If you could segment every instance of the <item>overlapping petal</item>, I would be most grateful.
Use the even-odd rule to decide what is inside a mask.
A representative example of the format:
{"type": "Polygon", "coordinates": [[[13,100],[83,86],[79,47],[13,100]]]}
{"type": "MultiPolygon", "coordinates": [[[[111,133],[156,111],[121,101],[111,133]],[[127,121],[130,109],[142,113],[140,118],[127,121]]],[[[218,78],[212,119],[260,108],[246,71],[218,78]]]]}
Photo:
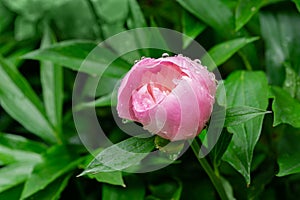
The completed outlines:
{"type": "Polygon", "coordinates": [[[126,75],[122,81],[119,89],[117,110],[120,117],[137,121],[143,124],[144,128],[150,132],[172,141],[189,139],[195,137],[203,128],[211,115],[216,89],[216,83],[214,74],[210,72],[203,66],[198,61],[194,61],[184,56],[178,55],[178,56],[155,59],[150,58],[146,58],[136,63],[126,75]]]}

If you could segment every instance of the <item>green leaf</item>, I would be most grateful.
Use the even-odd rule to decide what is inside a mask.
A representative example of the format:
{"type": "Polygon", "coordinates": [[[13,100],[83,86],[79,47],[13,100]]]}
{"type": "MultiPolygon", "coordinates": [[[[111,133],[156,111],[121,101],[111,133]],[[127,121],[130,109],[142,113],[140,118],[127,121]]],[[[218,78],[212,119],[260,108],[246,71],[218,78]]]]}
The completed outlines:
{"type": "MultiPolygon", "coordinates": [[[[208,25],[216,31],[222,38],[227,40],[229,39],[233,39],[237,37],[249,37],[250,34],[244,29],[239,32],[235,31],[234,15],[230,7],[226,6],[226,1],[216,0],[207,1],[205,0],[177,0],[181,6],[208,25]]],[[[258,66],[258,60],[256,48],[253,44],[249,44],[240,50],[239,54],[242,58],[246,66],[250,69],[253,68],[250,66],[258,66]]]]}
{"type": "Polygon", "coordinates": [[[18,16],[15,21],[15,29],[14,27],[15,35],[15,39],[19,41],[31,38],[35,36],[36,28],[34,23],[30,21],[23,17],[19,16],[18,16]]]}
{"type": "Polygon", "coordinates": [[[19,185],[13,187],[0,193],[0,199],[15,200],[16,200],[20,199],[21,193],[23,189],[23,184],[19,184],[19,185]]]}
{"type": "Polygon", "coordinates": [[[44,189],[25,199],[30,199],[47,200],[55,200],[60,199],[60,195],[67,185],[69,180],[71,176],[71,174],[67,174],[67,175],[62,176],[57,179],[50,184],[44,189]]]}
{"type": "Polygon", "coordinates": [[[128,15],[128,0],[108,0],[104,2],[100,0],[95,0],[91,2],[93,2],[93,5],[96,11],[101,18],[103,18],[104,22],[112,24],[118,21],[124,21],[128,15]]]}
{"type": "Polygon", "coordinates": [[[152,183],[149,185],[149,189],[152,195],[153,196],[159,199],[166,199],[179,200],[181,196],[182,188],[182,184],[180,180],[178,179],[171,179],[167,177],[163,180],[161,180],[157,182],[152,183]]]}
{"type": "Polygon", "coordinates": [[[16,120],[23,125],[23,126],[34,134],[49,142],[55,142],[56,140],[53,128],[45,116],[44,109],[41,102],[28,83],[20,73],[13,66],[9,66],[4,59],[0,57],[0,80],[6,83],[2,84],[0,88],[0,101],[3,108],[16,120]]]}
{"type": "Polygon", "coordinates": [[[253,37],[249,38],[239,38],[224,42],[213,47],[208,51],[208,56],[207,54],[201,59],[202,63],[208,67],[211,72],[217,66],[221,65],[222,64],[243,47],[248,44],[259,39],[258,37],[253,37]]]}
{"type": "MultiPolygon", "coordinates": [[[[267,109],[268,101],[268,91],[267,80],[263,72],[256,72],[236,71],[227,78],[225,82],[225,86],[227,93],[227,99],[228,107],[244,106],[248,106],[257,108],[263,110],[267,109]]],[[[223,160],[227,161],[231,165],[240,173],[244,176],[245,179],[248,184],[250,183],[250,171],[254,148],[259,138],[261,131],[263,120],[263,116],[258,116],[239,125],[228,127],[229,132],[233,133],[233,137],[231,142],[228,147],[228,148],[223,157],[223,160]]]]}
{"type": "Polygon", "coordinates": [[[292,97],[300,101],[300,76],[296,73],[294,69],[293,69],[289,66],[285,66],[286,77],[284,82],[283,85],[283,89],[287,91],[290,95],[292,97]]]}
{"type": "Polygon", "coordinates": [[[177,1],[181,6],[194,15],[211,27],[216,30],[221,32],[226,35],[230,35],[233,34],[234,26],[234,17],[232,11],[220,0],[212,0],[208,1],[204,0],[177,0],[177,1]]]}
{"type": "Polygon", "coordinates": [[[113,172],[102,172],[95,174],[89,174],[88,176],[91,178],[95,178],[98,182],[107,183],[112,185],[116,185],[126,187],[122,177],[122,172],[120,171],[115,171],[113,172]]]}
{"type": "Polygon", "coordinates": [[[102,47],[97,46],[95,43],[86,41],[63,41],[65,42],[58,43],[46,48],[37,50],[24,55],[23,58],[38,60],[43,61],[50,61],[56,64],[67,67],[74,70],[84,72],[94,76],[100,75],[108,67],[106,72],[105,73],[107,76],[120,77],[128,71],[129,64],[124,61],[119,60],[115,62],[109,66],[110,62],[115,60],[118,57],[108,50],[102,47]],[[87,55],[93,51],[93,55],[89,56],[87,55]],[[83,62],[85,63],[84,67],[80,67],[83,62]]]}
{"type": "Polygon", "coordinates": [[[42,162],[36,165],[32,173],[26,182],[22,194],[21,198],[23,199],[28,197],[45,188],[51,183],[66,173],[75,169],[81,160],[75,157],[74,152],[64,146],[54,146],[48,150],[43,156],[42,162]]]}
{"type": "Polygon", "coordinates": [[[140,200],[144,199],[145,193],[145,188],[144,183],[137,177],[133,176],[129,176],[127,177],[126,178],[126,188],[123,187],[104,184],[102,188],[102,199],[105,200],[140,200]]]}
{"type": "MultiPolygon", "coordinates": [[[[144,39],[144,41],[139,41],[143,43],[142,44],[141,46],[145,45],[146,46],[157,46],[161,48],[159,49],[163,49],[164,52],[170,49],[168,46],[167,40],[166,39],[162,33],[161,33],[159,28],[156,22],[153,18],[150,18],[150,26],[153,28],[149,29],[152,31],[144,31],[144,33],[142,32],[139,34],[144,34],[144,36],[142,36],[142,39],[144,39]],[[145,34],[147,34],[147,35],[145,38],[145,34]],[[146,38],[147,40],[145,40],[146,38]]],[[[151,53],[155,53],[155,51],[150,51],[150,53],[148,51],[147,53],[149,54],[144,54],[150,57],[154,57],[151,53]]],[[[157,50],[156,52],[158,52],[157,50]]]]}
{"type": "Polygon", "coordinates": [[[300,156],[300,149],[299,142],[300,138],[299,129],[297,129],[290,127],[285,127],[284,131],[279,141],[278,146],[278,160],[277,160],[279,167],[279,171],[277,175],[278,176],[285,176],[290,174],[299,173],[300,171],[300,162],[299,164],[300,156]]]}
{"type": "Polygon", "coordinates": [[[225,129],[224,128],[218,140],[216,145],[214,146],[209,155],[212,157],[212,162],[214,166],[214,167],[216,170],[221,163],[221,160],[229,145],[232,139],[233,134],[230,133],[225,129]]]}
{"type": "Polygon", "coordinates": [[[36,153],[40,153],[46,150],[47,146],[41,143],[30,140],[21,136],[10,134],[4,133],[0,133],[0,141],[1,141],[0,145],[4,146],[11,149],[18,149],[24,151],[36,153]]]}
{"type": "Polygon", "coordinates": [[[187,37],[183,36],[183,48],[186,48],[192,41],[194,39],[202,32],[205,30],[206,26],[206,25],[197,19],[192,15],[189,13],[185,11],[183,13],[182,20],[182,24],[183,34],[184,34],[189,37],[187,37]]]}
{"type": "MultiPolygon", "coordinates": [[[[59,33],[60,38],[65,40],[66,39],[74,38],[89,39],[95,39],[99,34],[99,28],[90,7],[89,6],[88,1],[82,0],[60,0],[58,1],[49,1],[51,5],[51,3],[57,4],[56,6],[51,8],[45,14],[44,19],[50,19],[56,29],[56,33],[59,33]],[[81,11],[79,16],[78,11],[81,11]],[[62,3],[64,5],[58,5],[62,3]]],[[[44,0],[36,0],[37,4],[44,5],[49,2],[45,3],[44,0]]],[[[28,0],[31,1],[33,0],[28,0]]],[[[35,8],[38,9],[40,8],[35,8]]]]}
{"type": "Polygon", "coordinates": [[[272,95],[274,99],[272,106],[272,109],[274,113],[274,119],[273,126],[276,126],[282,123],[286,123],[298,128],[300,127],[300,120],[299,122],[300,116],[300,102],[295,99],[291,97],[289,93],[279,87],[273,86],[271,89],[272,95]]]}
{"type": "Polygon", "coordinates": [[[16,162],[31,162],[35,163],[41,160],[40,152],[45,150],[45,146],[43,146],[39,143],[28,140],[20,136],[18,136],[7,134],[0,134],[0,165],[3,164],[8,164],[16,162]]]}
{"type": "MultiPolygon", "coordinates": [[[[41,75],[41,81],[43,92],[43,98],[46,110],[46,113],[50,121],[56,129],[59,134],[61,130],[62,116],[63,94],[63,72],[61,67],[54,65],[49,61],[45,61],[40,63],[41,67],[40,71],[41,75]]],[[[44,27],[44,34],[43,38],[41,42],[41,49],[45,48],[51,45],[55,40],[54,36],[51,31],[46,24],[44,27]]]]}
{"type": "Polygon", "coordinates": [[[18,185],[26,180],[32,171],[33,168],[36,163],[31,161],[30,163],[26,162],[19,163],[15,163],[4,167],[0,169],[0,193],[13,187],[18,185]]]}
{"type": "Polygon", "coordinates": [[[222,177],[220,177],[221,181],[227,195],[228,199],[233,200],[235,200],[233,189],[229,181],[222,177]]]}
{"type": "Polygon", "coordinates": [[[292,0],[296,5],[297,8],[300,13],[300,0],[292,0]]]}
{"type": "Polygon", "coordinates": [[[236,10],[235,14],[236,22],[235,20],[236,30],[237,31],[245,25],[252,17],[254,15],[258,12],[260,8],[271,3],[274,3],[282,1],[283,0],[239,0],[236,10]]]}
{"type": "Polygon", "coordinates": [[[252,182],[248,190],[248,199],[264,199],[266,198],[262,197],[262,193],[267,189],[270,183],[274,177],[274,172],[275,164],[273,160],[272,159],[271,163],[265,163],[259,167],[263,170],[259,170],[258,168],[259,173],[256,173],[255,178],[254,176],[252,182]]]}
{"type": "MultiPolygon", "coordinates": [[[[41,62],[41,80],[43,91],[43,97],[47,115],[50,121],[56,129],[57,133],[61,131],[62,110],[63,98],[63,76],[62,67],[54,65],[49,61],[47,62],[41,62]]],[[[44,27],[44,35],[41,44],[41,49],[45,48],[49,46],[56,41],[53,34],[46,24],[44,27]]]]}
{"type": "Polygon", "coordinates": [[[284,64],[290,66],[294,69],[296,73],[300,73],[300,59],[299,61],[300,53],[300,18],[299,13],[292,11],[286,11],[280,12],[260,12],[260,20],[262,36],[265,42],[265,48],[266,70],[268,77],[269,83],[280,86],[283,84],[285,77],[285,71],[284,64]]]}
{"type": "Polygon", "coordinates": [[[148,138],[142,138],[132,137],[128,139],[107,148],[100,152],[95,158],[79,176],[92,173],[107,172],[122,170],[135,165],[139,164],[140,161],[147,156],[149,152],[151,152],[154,147],[154,137],[148,138]]]}
{"type": "Polygon", "coordinates": [[[94,101],[81,103],[79,104],[75,107],[74,108],[75,111],[77,111],[87,108],[101,107],[110,106],[116,106],[116,101],[118,100],[114,99],[113,101],[113,105],[112,102],[112,94],[108,94],[108,95],[103,96],[99,98],[94,101]]]}
{"type": "MultiPolygon", "coordinates": [[[[101,77],[100,82],[99,80],[96,84],[98,83],[98,86],[96,92],[96,97],[101,97],[99,96],[107,95],[113,91],[114,91],[116,85],[120,80],[119,78],[103,77],[101,77]]],[[[91,84],[95,84],[95,82],[91,81],[91,84]]],[[[87,88],[90,88],[90,86],[87,86],[87,88]]]]}
{"type": "Polygon", "coordinates": [[[23,47],[19,49],[17,49],[11,53],[6,57],[12,64],[18,68],[19,68],[20,65],[24,63],[24,60],[22,59],[20,59],[20,57],[33,50],[34,48],[34,44],[31,45],[33,46],[26,45],[26,47],[23,47]]]}
{"type": "Polygon", "coordinates": [[[142,12],[138,3],[136,0],[128,0],[130,13],[130,18],[127,19],[127,22],[128,26],[130,29],[142,27],[146,27],[147,25],[147,24],[144,17],[143,12],[142,12]]]}
{"type": "Polygon", "coordinates": [[[51,9],[56,8],[60,6],[70,0],[66,0],[52,1],[45,2],[42,0],[34,0],[36,1],[28,0],[17,0],[13,1],[7,0],[3,0],[3,3],[10,9],[16,12],[17,13],[19,13],[24,16],[28,19],[32,21],[34,21],[42,17],[46,11],[50,10],[51,9]]]}
{"type": "Polygon", "coordinates": [[[2,33],[13,21],[14,17],[13,13],[8,10],[4,5],[3,2],[0,2],[0,33],[2,33]]]}
{"type": "Polygon", "coordinates": [[[226,117],[224,126],[226,127],[235,126],[243,123],[258,116],[264,115],[268,113],[272,113],[270,111],[266,111],[258,108],[255,108],[247,106],[239,106],[237,107],[231,107],[226,109],[226,117]]]}

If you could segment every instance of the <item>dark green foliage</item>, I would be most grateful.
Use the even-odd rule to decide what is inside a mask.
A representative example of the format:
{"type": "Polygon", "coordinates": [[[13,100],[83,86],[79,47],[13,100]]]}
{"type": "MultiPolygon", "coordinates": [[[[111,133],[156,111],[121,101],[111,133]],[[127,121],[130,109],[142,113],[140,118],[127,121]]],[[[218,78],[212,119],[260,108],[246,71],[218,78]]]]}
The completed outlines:
{"type": "MultiPolygon", "coordinates": [[[[164,168],[153,172],[133,174],[119,170],[139,171],[139,164],[150,167],[168,164],[182,152],[187,144],[180,142],[163,149],[167,142],[154,137],[143,138],[129,137],[115,123],[110,106],[116,106],[116,94],[113,90],[120,79],[141,56],[161,56],[162,50],[149,48],[136,50],[121,56],[117,54],[128,48],[127,42],[134,42],[136,46],[157,41],[168,49],[168,38],[157,30],[147,41],[141,41],[144,35],[138,34],[126,41],[112,41],[109,45],[96,46],[100,42],[123,31],[141,27],[156,26],[173,29],[187,35],[179,40],[183,50],[188,50],[195,39],[209,52],[199,59],[211,70],[219,68],[227,94],[219,93],[217,101],[226,113],[225,124],[219,140],[207,157],[207,163],[218,182],[225,191],[225,199],[297,199],[300,195],[300,144],[300,1],[268,0],[139,0],[57,0],[53,1],[37,0],[1,0],[0,5],[0,190],[0,199],[105,199],[113,200],[166,199],[219,199],[218,192],[190,149],[178,160],[164,168]],[[71,112],[91,111],[95,106],[98,119],[108,139],[115,143],[110,145],[106,140],[96,141],[102,144],[101,148],[86,149],[78,135],[71,112]],[[77,91],[85,98],[80,103],[72,102],[73,87],[78,72],[86,86],[77,91]],[[97,81],[95,100],[88,88],[97,81]],[[147,155],[155,150],[160,155],[155,159],[147,155]],[[97,56],[87,56],[96,47],[97,56]],[[97,75],[103,75],[98,83],[97,75]],[[87,67],[80,68],[84,61],[87,67]]],[[[197,140],[205,138],[205,129],[197,140]]]]}

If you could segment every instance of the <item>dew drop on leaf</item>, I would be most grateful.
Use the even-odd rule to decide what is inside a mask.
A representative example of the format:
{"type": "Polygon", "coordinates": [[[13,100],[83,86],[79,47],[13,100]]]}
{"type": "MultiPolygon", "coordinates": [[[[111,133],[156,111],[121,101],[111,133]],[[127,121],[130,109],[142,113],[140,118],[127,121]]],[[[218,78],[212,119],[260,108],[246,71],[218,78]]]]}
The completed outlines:
{"type": "Polygon", "coordinates": [[[164,58],[169,57],[169,54],[167,53],[163,53],[162,56],[164,58]]]}

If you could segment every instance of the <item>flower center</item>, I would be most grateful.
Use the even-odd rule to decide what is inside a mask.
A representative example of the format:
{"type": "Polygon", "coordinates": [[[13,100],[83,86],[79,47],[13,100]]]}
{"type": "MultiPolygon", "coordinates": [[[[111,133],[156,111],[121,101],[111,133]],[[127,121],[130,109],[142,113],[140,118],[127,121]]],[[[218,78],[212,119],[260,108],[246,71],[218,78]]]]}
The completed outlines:
{"type": "Polygon", "coordinates": [[[133,106],[136,111],[141,112],[150,109],[157,104],[163,100],[171,91],[171,90],[164,86],[157,83],[149,83],[144,85],[138,89],[134,91],[133,90],[132,101],[133,106]]]}

